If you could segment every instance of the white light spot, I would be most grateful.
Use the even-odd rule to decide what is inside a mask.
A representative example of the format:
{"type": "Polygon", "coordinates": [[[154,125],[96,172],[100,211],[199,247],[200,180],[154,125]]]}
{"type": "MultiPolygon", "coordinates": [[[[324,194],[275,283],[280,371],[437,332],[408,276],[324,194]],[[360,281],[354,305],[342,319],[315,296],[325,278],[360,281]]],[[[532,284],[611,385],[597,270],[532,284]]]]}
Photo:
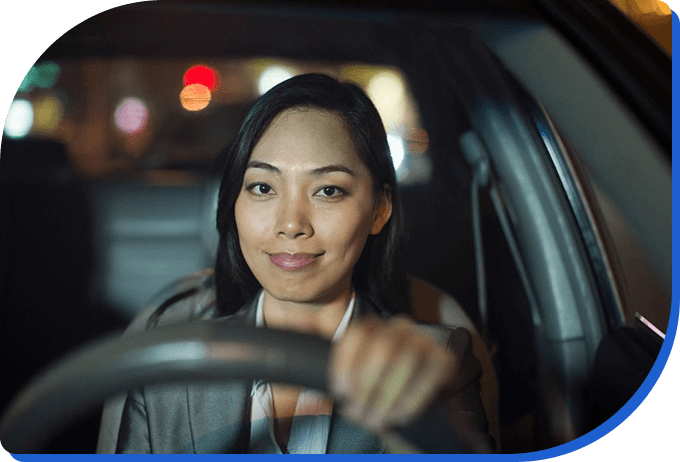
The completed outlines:
{"type": "Polygon", "coordinates": [[[405,155],[405,150],[404,143],[401,137],[395,136],[397,135],[388,134],[387,139],[393,163],[395,170],[398,170],[402,163],[404,159],[405,155]]]}
{"type": "Polygon", "coordinates": [[[373,76],[367,85],[366,90],[367,93],[376,107],[388,131],[399,130],[403,124],[403,120],[405,111],[405,85],[400,75],[392,71],[381,71],[373,76]]]}
{"type": "Polygon", "coordinates": [[[258,90],[260,95],[262,95],[278,84],[293,77],[293,73],[287,68],[280,66],[273,66],[264,70],[260,76],[258,82],[258,90]]]}
{"type": "Polygon", "coordinates": [[[29,134],[33,125],[34,113],[30,101],[19,99],[12,102],[5,122],[4,133],[11,138],[22,138],[29,134]]]}

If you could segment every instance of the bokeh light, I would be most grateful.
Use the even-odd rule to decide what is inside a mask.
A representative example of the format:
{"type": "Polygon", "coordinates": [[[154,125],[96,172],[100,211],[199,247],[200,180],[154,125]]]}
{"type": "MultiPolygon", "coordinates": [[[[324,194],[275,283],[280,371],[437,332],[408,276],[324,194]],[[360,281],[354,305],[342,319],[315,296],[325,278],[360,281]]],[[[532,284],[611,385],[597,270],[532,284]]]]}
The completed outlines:
{"type": "Polygon", "coordinates": [[[17,99],[11,103],[6,120],[4,130],[5,135],[11,138],[23,138],[30,133],[33,123],[34,114],[32,106],[29,101],[22,99],[17,99]]]}
{"type": "Polygon", "coordinates": [[[31,67],[24,78],[20,85],[18,89],[19,92],[30,92],[34,88],[37,75],[37,71],[35,67],[31,67]]]}
{"type": "Polygon", "coordinates": [[[408,130],[406,138],[406,149],[410,155],[424,155],[427,151],[429,147],[429,136],[426,130],[418,128],[408,130]]]}
{"type": "Polygon", "coordinates": [[[219,72],[214,69],[207,66],[199,65],[193,66],[187,70],[183,77],[183,81],[184,87],[194,84],[200,84],[206,86],[212,94],[220,87],[221,79],[219,72]]]}
{"type": "Polygon", "coordinates": [[[59,78],[61,70],[58,64],[51,62],[46,62],[36,67],[36,71],[37,70],[35,83],[39,88],[46,89],[52,88],[57,82],[59,78]]]}
{"type": "Polygon", "coordinates": [[[671,15],[672,11],[670,7],[664,2],[655,0],[655,5],[659,15],[671,15]]]}
{"type": "Polygon", "coordinates": [[[143,131],[148,121],[149,113],[147,106],[140,98],[128,97],[122,100],[117,106],[114,113],[114,121],[117,128],[128,135],[136,135],[143,131]]]}
{"type": "Polygon", "coordinates": [[[400,75],[396,72],[387,70],[376,73],[370,80],[367,85],[366,91],[379,112],[388,131],[396,131],[402,128],[405,111],[405,85],[400,75]]]}
{"type": "Polygon", "coordinates": [[[51,133],[56,129],[63,114],[63,107],[61,101],[55,95],[50,95],[37,100],[34,104],[34,119],[33,128],[36,132],[45,133],[51,133]]]}
{"type": "Polygon", "coordinates": [[[404,142],[401,137],[393,134],[388,134],[387,139],[393,163],[395,170],[398,170],[401,166],[403,162],[405,155],[405,151],[404,142]]]}
{"type": "Polygon", "coordinates": [[[210,102],[212,97],[210,89],[206,86],[198,83],[192,84],[185,87],[180,94],[180,100],[183,108],[189,111],[199,111],[207,107],[210,102]]]}
{"type": "Polygon", "coordinates": [[[267,68],[263,71],[258,80],[258,90],[260,95],[262,95],[278,84],[294,76],[294,73],[288,68],[279,65],[275,65],[267,68]]]}
{"type": "Polygon", "coordinates": [[[30,92],[33,88],[38,87],[44,89],[52,88],[57,82],[61,73],[61,69],[59,65],[53,62],[46,62],[32,67],[31,67],[20,85],[18,91],[21,92],[30,92]]]}

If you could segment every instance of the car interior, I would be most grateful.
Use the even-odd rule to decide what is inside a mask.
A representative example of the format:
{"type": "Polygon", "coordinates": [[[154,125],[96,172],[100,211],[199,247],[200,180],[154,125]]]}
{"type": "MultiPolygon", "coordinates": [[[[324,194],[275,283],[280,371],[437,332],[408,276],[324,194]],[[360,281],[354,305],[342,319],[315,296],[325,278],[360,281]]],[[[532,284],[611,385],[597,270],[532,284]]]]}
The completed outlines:
{"type": "MultiPolygon", "coordinates": [[[[665,333],[670,314],[670,257],[662,250],[670,241],[670,157],[662,127],[652,132],[590,61],[575,49],[557,28],[541,19],[532,2],[460,2],[442,11],[379,8],[343,9],[325,5],[279,6],[248,4],[154,2],[133,4],[103,12],[65,33],[37,60],[35,68],[56,63],[60,74],[54,87],[18,91],[35,104],[59,100],[59,121],[52,128],[38,127],[24,139],[3,135],[0,174],[0,304],[2,309],[2,368],[16,372],[4,379],[0,415],[18,391],[49,363],[105,334],[118,335],[214,266],[217,238],[215,216],[223,155],[248,109],[264,88],[292,75],[315,71],[360,84],[375,102],[387,127],[410,237],[405,259],[412,282],[414,317],[422,321],[467,327],[475,338],[475,353],[485,369],[481,392],[499,452],[522,453],[553,447],[576,439],[611,417],[633,395],[650,370],[661,346],[659,337],[637,327],[636,313],[665,333]],[[185,96],[187,70],[198,65],[218,73],[208,104],[185,96]],[[144,114],[141,128],[125,128],[138,112],[121,113],[124,100],[144,114]],[[651,181],[622,187],[619,179],[633,174],[631,165],[651,181]],[[623,374],[615,397],[606,381],[623,374]],[[613,358],[628,357],[634,345],[635,361],[614,362],[613,358]]],[[[93,453],[102,430],[115,434],[116,420],[102,419],[102,402],[42,450],[48,453],[93,453]]]]}

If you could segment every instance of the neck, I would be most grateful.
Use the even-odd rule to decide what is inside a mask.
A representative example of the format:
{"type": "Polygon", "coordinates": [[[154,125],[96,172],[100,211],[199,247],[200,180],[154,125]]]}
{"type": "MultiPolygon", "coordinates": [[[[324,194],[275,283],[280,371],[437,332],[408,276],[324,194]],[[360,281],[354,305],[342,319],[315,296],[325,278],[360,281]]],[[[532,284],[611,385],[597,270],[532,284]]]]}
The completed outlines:
{"type": "Polygon", "coordinates": [[[328,301],[316,302],[299,302],[279,300],[270,295],[266,290],[264,293],[263,308],[265,324],[270,328],[300,332],[320,336],[324,338],[331,339],[345,313],[352,296],[351,289],[328,301]]]}

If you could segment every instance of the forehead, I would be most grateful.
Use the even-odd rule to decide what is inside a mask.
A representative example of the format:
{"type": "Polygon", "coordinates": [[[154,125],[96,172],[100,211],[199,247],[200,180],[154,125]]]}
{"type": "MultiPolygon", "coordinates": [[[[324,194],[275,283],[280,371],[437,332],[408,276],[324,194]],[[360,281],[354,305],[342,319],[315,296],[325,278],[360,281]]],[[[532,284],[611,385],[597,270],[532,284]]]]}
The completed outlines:
{"type": "Polygon", "coordinates": [[[358,153],[350,133],[341,117],[333,113],[316,109],[289,109],[278,115],[272,122],[255,147],[251,155],[251,160],[255,160],[270,163],[282,169],[305,170],[333,164],[343,165],[353,168],[367,170],[358,153]]]}

